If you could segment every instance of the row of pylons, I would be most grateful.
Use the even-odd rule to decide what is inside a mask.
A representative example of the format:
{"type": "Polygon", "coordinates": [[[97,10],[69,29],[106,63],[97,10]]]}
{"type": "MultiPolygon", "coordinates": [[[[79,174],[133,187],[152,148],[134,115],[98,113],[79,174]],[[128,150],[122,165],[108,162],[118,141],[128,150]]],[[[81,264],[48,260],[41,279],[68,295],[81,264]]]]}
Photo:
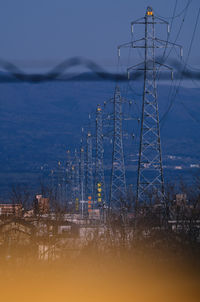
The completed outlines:
{"type": "MultiPolygon", "coordinates": [[[[86,132],[82,131],[82,137],[80,147],[75,151],[73,155],[68,150],[66,167],[64,167],[64,178],[58,171],[58,192],[61,196],[65,196],[66,202],[76,211],[84,210],[89,211],[98,208],[107,208],[115,210],[125,208],[130,208],[130,203],[127,193],[127,189],[125,168],[123,136],[124,132],[123,125],[123,104],[127,101],[121,96],[120,89],[120,83],[117,82],[113,98],[110,102],[112,105],[112,110],[108,116],[104,111],[104,106],[99,105],[97,106],[92,129],[91,122],[86,132]],[[104,126],[108,120],[111,127],[112,145],[110,153],[112,153],[111,165],[105,169],[105,153],[104,146],[105,136],[104,126]],[[109,177],[105,174],[105,170],[109,173],[109,177]]],[[[127,82],[134,81],[134,73],[139,72],[144,74],[143,85],[143,96],[140,102],[141,111],[139,120],[140,124],[140,137],[138,141],[139,148],[138,155],[138,163],[137,174],[137,182],[135,196],[135,204],[146,203],[150,201],[154,203],[164,203],[165,198],[161,148],[158,102],[157,99],[157,89],[156,82],[162,68],[172,71],[170,67],[165,64],[165,55],[168,46],[179,47],[179,45],[166,41],[155,36],[155,26],[165,25],[169,34],[169,25],[167,21],[155,16],[153,9],[148,7],[144,17],[137,20],[131,23],[132,41],[118,46],[118,54],[120,59],[120,51],[123,47],[132,49],[141,48],[144,52],[144,61],[133,66],[129,66],[127,70],[127,82]],[[144,26],[144,37],[134,40],[133,30],[137,24],[144,26]],[[158,62],[156,51],[158,49],[164,49],[163,54],[158,62]]]]}
{"type": "Polygon", "coordinates": [[[109,102],[112,108],[110,113],[106,113],[105,106],[97,105],[96,111],[93,117],[90,114],[88,125],[82,129],[82,135],[79,148],[72,153],[69,149],[67,152],[67,159],[64,165],[58,162],[58,167],[52,176],[54,185],[57,189],[57,195],[62,204],[66,203],[71,210],[78,212],[81,210],[88,211],[100,208],[112,208],[119,209],[127,202],[127,191],[125,171],[125,165],[123,145],[123,111],[122,106],[125,101],[121,96],[119,87],[117,86],[113,97],[109,102]],[[109,141],[111,157],[112,163],[105,173],[105,161],[104,142],[107,137],[109,141]],[[108,182],[105,181],[107,177],[108,182]]]}

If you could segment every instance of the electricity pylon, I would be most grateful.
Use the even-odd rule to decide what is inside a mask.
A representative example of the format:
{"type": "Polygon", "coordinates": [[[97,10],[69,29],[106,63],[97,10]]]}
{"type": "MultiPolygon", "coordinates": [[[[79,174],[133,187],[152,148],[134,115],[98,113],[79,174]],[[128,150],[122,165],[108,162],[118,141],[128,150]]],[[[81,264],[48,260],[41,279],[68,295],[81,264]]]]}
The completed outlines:
{"type": "Polygon", "coordinates": [[[75,168],[75,164],[72,160],[71,169],[71,200],[72,204],[75,204],[76,195],[75,190],[75,172],[76,174],[75,168]]]}
{"type": "Polygon", "coordinates": [[[73,172],[73,183],[74,181],[73,195],[75,203],[75,211],[77,212],[79,211],[80,195],[80,162],[79,157],[77,153],[77,150],[75,150],[74,163],[73,168],[72,166],[73,172]]]}
{"type": "Polygon", "coordinates": [[[83,144],[83,139],[81,139],[80,154],[80,189],[81,201],[84,201],[85,199],[85,163],[84,154],[85,152],[83,144]]]}
{"type": "Polygon", "coordinates": [[[95,165],[95,182],[94,195],[98,205],[103,206],[106,202],[106,191],[104,173],[104,157],[103,136],[103,130],[102,113],[102,109],[100,105],[97,105],[96,114],[96,144],[95,165]]]}
{"type": "Polygon", "coordinates": [[[87,143],[86,152],[86,198],[91,197],[92,199],[93,195],[93,164],[92,147],[92,136],[91,131],[88,131],[86,139],[86,145],[87,143]]]}
{"type": "Polygon", "coordinates": [[[66,176],[65,172],[66,172],[64,167],[59,160],[57,170],[57,197],[60,204],[60,205],[65,206],[66,206],[66,176]]]}
{"type": "Polygon", "coordinates": [[[67,150],[67,154],[66,167],[66,193],[67,201],[68,205],[71,204],[72,200],[72,166],[71,155],[70,150],[67,150]]]}
{"type": "Polygon", "coordinates": [[[118,85],[115,90],[114,98],[111,101],[113,105],[113,113],[111,117],[113,121],[113,140],[112,163],[111,181],[110,190],[110,199],[109,197],[110,208],[114,209],[118,209],[122,208],[123,203],[125,203],[127,196],[126,184],[125,169],[124,158],[123,143],[122,120],[123,119],[122,112],[122,104],[123,100],[120,93],[118,85]]]}
{"type": "Polygon", "coordinates": [[[141,203],[145,203],[158,197],[160,201],[164,201],[164,182],[162,162],[161,148],[158,105],[157,98],[157,93],[156,82],[161,66],[168,70],[173,71],[170,67],[156,60],[155,50],[159,48],[176,47],[180,47],[182,57],[182,49],[180,45],[159,39],[155,35],[155,24],[166,24],[169,33],[169,27],[168,22],[155,16],[151,7],[147,7],[147,10],[145,16],[131,23],[131,29],[133,34],[133,26],[137,24],[142,24],[145,28],[145,37],[119,46],[118,49],[120,56],[120,48],[123,47],[140,48],[144,50],[144,62],[128,68],[128,75],[130,79],[131,70],[144,71],[144,86],[143,91],[142,112],[140,137],[139,156],[137,178],[137,201],[141,203]]]}

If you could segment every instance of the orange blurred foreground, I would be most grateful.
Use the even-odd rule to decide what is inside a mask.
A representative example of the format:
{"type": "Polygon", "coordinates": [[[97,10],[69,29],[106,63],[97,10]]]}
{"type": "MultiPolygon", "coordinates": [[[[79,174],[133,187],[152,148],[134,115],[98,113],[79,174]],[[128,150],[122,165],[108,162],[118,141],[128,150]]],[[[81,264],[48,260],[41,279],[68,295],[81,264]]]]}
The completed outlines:
{"type": "Polygon", "coordinates": [[[85,255],[70,262],[44,263],[37,263],[30,265],[23,266],[19,264],[6,264],[1,266],[0,285],[1,298],[0,301],[5,302],[54,302],[62,302],[66,301],[75,302],[96,302],[100,301],[119,302],[126,301],[151,302],[179,302],[177,301],[186,302],[195,302],[199,301],[199,276],[192,270],[190,266],[182,266],[173,261],[167,264],[136,258],[136,256],[119,258],[114,255],[110,258],[101,259],[91,255],[85,255]]]}

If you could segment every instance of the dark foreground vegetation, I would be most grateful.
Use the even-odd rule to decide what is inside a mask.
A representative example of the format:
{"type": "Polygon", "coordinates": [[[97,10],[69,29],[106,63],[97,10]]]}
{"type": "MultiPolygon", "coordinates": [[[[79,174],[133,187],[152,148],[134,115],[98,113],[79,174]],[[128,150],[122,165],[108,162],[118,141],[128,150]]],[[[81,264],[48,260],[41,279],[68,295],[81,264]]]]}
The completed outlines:
{"type": "Polygon", "coordinates": [[[51,191],[46,189],[42,193],[49,198],[50,207],[42,207],[34,201],[31,207],[29,201],[30,195],[27,190],[13,188],[12,195],[13,205],[23,201],[21,209],[13,207],[13,213],[6,215],[0,215],[0,284],[3,301],[93,301],[193,301],[198,301],[199,296],[200,266],[200,183],[196,180],[196,186],[190,187],[182,186],[181,194],[176,194],[175,186],[169,185],[166,191],[166,199],[164,204],[158,203],[136,204],[132,195],[132,201],[122,202],[122,208],[117,212],[101,208],[98,216],[89,217],[74,211],[70,212],[56,201],[51,191]]]}

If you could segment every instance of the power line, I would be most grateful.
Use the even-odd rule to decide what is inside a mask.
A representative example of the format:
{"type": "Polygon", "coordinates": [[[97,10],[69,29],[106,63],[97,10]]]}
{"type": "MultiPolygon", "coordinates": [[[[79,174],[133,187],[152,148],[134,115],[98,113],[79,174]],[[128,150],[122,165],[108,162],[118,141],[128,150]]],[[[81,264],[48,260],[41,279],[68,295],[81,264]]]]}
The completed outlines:
{"type": "MultiPolygon", "coordinates": [[[[176,43],[180,34],[186,17],[188,10],[189,6],[191,3],[191,1],[189,0],[188,3],[183,11],[184,12],[184,16],[183,16],[181,24],[177,33],[176,37],[174,41],[174,43],[176,43]]],[[[172,80],[170,87],[168,95],[168,102],[170,97],[171,93],[172,95],[173,88],[174,90],[176,86],[172,80]]],[[[168,55],[164,58],[163,59],[163,63],[168,59],[174,47],[172,47],[169,51],[168,55]]],[[[160,121],[162,124],[163,117],[162,117],[160,121]]],[[[174,12],[175,14],[175,9],[174,12]]],[[[174,18],[173,19],[174,21],[174,18]]],[[[165,53],[166,55],[166,52],[165,53]]]]}
{"type": "Polygon", "coordinates": [[[187,10],[189,6],[192,2],[194,0],[188,0],[187,4],[186,5],[183,10],[182,10],[176,15],[171,16],[173,17],[165,17],[160,15],[155,11],[157,16],[165,19],[174,19],[180,17],[185,11],[186,10],[187,10]]]}
{"type": "MultiPolygon", "coordinates": [[[[183,69],[181,74],[183,75],[184,72],[192,49],[192,47],[194,40],[199,19],[200,13],[200,8],[199,8],[196,20],[195,25],[192,36],[188,52],[187,57],[185,61],[185,65],[184,63],[183,69]]],[[[181,85],[182,79],[183,81],[183,76],[181,76],[181,79],[180,77],[178,88],[177,86],[174,94],[171,100],[170,105],[165,113],[161,119],[162,122],[166,117],[171,109],[172,106],[179,91],[181,85]]],[[[162,126],[163,128],[163,123],[162,126]]],[[[181,101],[180,103],[182,103],[181,101]]]]}

